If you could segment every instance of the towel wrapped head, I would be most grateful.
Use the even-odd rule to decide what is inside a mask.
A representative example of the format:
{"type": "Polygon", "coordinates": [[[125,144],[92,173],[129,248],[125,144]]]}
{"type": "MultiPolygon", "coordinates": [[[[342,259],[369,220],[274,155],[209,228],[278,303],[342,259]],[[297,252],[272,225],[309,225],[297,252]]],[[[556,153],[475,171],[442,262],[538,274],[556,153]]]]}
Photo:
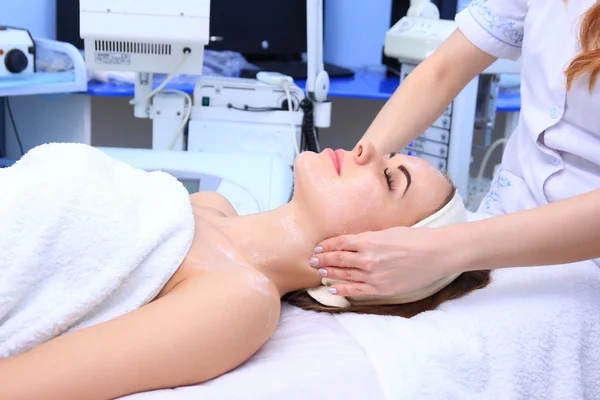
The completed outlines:
{"type": "MultiPolygon", "coordinates": [[[[346,308],[352,305],[385,305],[410,303],[424,299],[431,296],[444,288],[454,281],[461,274],[455,274],[439,280],[427,287],[422,288],[406,293],[399,294],[391,296],[374,296],[346,297],[333,295],[328,292],[328,287],[334,284],[345,283],[342,281],[322,278],[322,285],[306,291],[311,297],[322,305],[339,308],[346,308]]],[[[467,222],[467,215],[463,200],[456,190],[454,194],[448,203],[437,212],[416,224],[412,227],[419,228],[437,228],[467,222]]]]}

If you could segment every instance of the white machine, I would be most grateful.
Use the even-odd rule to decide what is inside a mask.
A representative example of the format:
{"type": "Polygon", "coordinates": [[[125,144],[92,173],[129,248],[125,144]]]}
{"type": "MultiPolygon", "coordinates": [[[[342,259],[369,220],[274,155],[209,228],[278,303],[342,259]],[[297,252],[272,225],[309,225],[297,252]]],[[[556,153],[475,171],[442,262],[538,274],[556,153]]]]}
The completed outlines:
{"type": "MultiPolygon", "coordinates": [[[[468,84],[449,106],[442,116],[418,138],[401,152],[407,154],[422,157],[438,168],[446,171],[453,180],[463,198],[467,200],[470,175],[470,164],[474,129],[481,130],[490,135],[495,116],[495,101],[498,89],[496,74],[518,74],[520,70],[520,61],[498,60],[483,72],[482,76],[477,77],[468,84]],[[478,98],[485,99],[484,104],[478,104],[478,98]]],[[[385,38],[384,53],[389,57],[396,58],[401,62],[400,79],[404,79],[417,65],[432,54],[450,35],[457,28],[454,21],[440,20],[438,8],[428,0],[413,0],[406,17],[399,20],[387,33],[385,38]]]]}
{"type": "Polygon", "coordinates": [[[295,154],[301,143],[301,129],[303,115],[300,104],[305,94],[295,85],[289,85],[287,92],[284,87],[251,79],[229,78],[212,78],[200,79],[195,87],[194,96],[195,101],[189,126],[188,143],[188,152],[224,152],[232,154],[262,154],[276,156],[289,166],[293,165],[295,154]]]}
{"type": "Polygon", "coordinates": [[[80,33],[84,41],[86,63],[89,69],[136,71],[135,97],[131,103],[134,105],[134,115],[139,118],[153,118],[153,147],[159,149],[184,149],[183,133],[191,112],[192,102],[190,96],[183,92],[162,90],[175,74],[192,74],[200,75],[202,71],[204,47],[209,41],[210,0],[154,0],[134,1],[112,0],[80,0],[80,33]],[[163,84],[153,90],[153,73],[170,74],[163,84]]]}
{"type": "Polygon", "coordinates": [[[35,43],[29,31],[23,29],[0,26],[0,78],[13,76],[34,74],[36,71],[36,65],[35,52],[36,48],[35,43]]]}
{"type": "MultiPolygon", "coordinates": [[[[295,85],[291,79],[277,74],[259,73],[256,79],[227,79],[203,78],[198,82],[194,92],[194,104],[188,136],[188,151],[218,151],[236,154],[264,154],[278,156],[291,167],[301,145],[301,127],[305,113],[301,106],[305,97],[299,87],[295,85]]],[[[307,96],[310,101],[311,113],[314,117],[309,135],[314,135],[314,128],[326,128],[330,126],[331,104],[327,99],[329,88],[329,77],[324,69],[323,54],[323,0],[307,0],[307,96]]]]}
{"type": "Polygon", "coordinates": [[[152,151],[133,149],[109,149],[108,153],[136,167],[147,170],[160,169],[167,171],[188,185],[190,191],[215,190],[225,195],[242,214],[262,211],[280,206],[289,200],[293,189],[292,165],[299,148],[304,111],[301,106],[309,103],[315,127],[329,127],[331,104],[327,99],[329,80],[323,61],[323,0],[307,0],[308,81],[306,95],[287,77],[263,72],[255,79],[200,78],[194,91],[193,99],[186,93],[164,88],[176,74],[202,75],[203,49],[209,42],[210,0],[174,0],[166,2],[161,0],[128,1],[118,0],[80,0],[80,33],[84,40],[86,64],[89,69],[136,71],[135,97],[132,101],[135,117],[153,119],[152,151]],[[153,89],[153,73],[169,74],[162,84],[153,89]]]}
{"type": "Polygon", "coordinates": [[[187,189],[191,193],[202,191],[213,191],[221,194],[230,200],[239,215],[244,215],[267,211],[282,206],[289,201],[293,186],[293,175],[291,169],[276,156],[250,155],[241,156],[226,154],[205,153],[201,155],[191,152],[178,152],[162,150],[115,148],[100,147],[99,149],[114,158],[134,167],[149,171],[161,170],[175,176],[187,189]]]}
{"type": "MultiPolygon", "coordinates": [[[[303,111],[299,106],[305,96],[293,80],[262,73],[264,80],[200,78],[192,98],[181,91],[163,89],[176,74],[202,75],[203,47],[209,43],[210,0],[178,0],[166,2],[159,0],[132,1],[110,0],[81,0],[80,5],[81,35],[85,42],[86,62],[90,69],[137,71],[135,97],[132,102],[135,117],[153,119],[153,148],[157,149],[219,152],[235,154],[255,154],[276,155],[291,165],[300,146],[303,111]],[[167,73],[167,79],[152,91],[152,73],[167,73]],[[257,146],[255,142],[277,142],[266,146],[257,146]],[[294,98],[286,101],[280,99],[283,93],[294,98]],[[185,134],[190,118],[194,121],[189,126],[188,141],[185,134]],[[240,128],[250,134],[241,138],[240,128]]],[[[329,78],[324,69],[323,56],[323,0],[307,0],[307,60],[308,68],[307,93],[314,117],[314,127],[328,127],[330,123],[331,103],[327,101],[329,78]]]]}

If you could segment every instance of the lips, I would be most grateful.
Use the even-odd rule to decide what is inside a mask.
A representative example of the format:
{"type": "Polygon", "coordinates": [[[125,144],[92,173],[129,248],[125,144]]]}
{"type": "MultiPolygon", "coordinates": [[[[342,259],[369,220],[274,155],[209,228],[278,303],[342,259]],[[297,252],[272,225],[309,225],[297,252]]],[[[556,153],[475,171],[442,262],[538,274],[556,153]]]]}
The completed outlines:
{"type": "Polygon", "coordinates": [[[341,171],[341,163],[340,152],[339,150],[334,152],[333,150],[328,148],[323,151],[331,158],[334,167],[338,175],[340,175],[341,171]]]}
{"type": "Polygon", "coordinates": [[[337,166],[338,175],[341,175],[342,169],[343,171],[344,159],[344,154],[345,154],[343,150],[336,150],[335,152],[338,168],[337,166]]]}

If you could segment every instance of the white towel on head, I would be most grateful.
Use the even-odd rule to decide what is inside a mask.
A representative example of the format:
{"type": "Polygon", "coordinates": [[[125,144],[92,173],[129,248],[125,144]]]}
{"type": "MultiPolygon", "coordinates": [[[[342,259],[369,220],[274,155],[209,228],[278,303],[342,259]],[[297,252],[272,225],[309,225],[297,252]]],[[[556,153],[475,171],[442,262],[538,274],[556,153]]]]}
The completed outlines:
{"type": "Polygon", "coordinates": [[[153,299],[179,266],[190,247],[194,232],[194,220],[188,193],[181,183],[166,173],[141,171],[113,159],[95,148],[80,144],[47,144],[33,149],[12,167],[0,170],[0,289],[0,358],[17,355],[63,333],[109,320],[136,309],[153,299]]]}
{"type": "MultiPolygon", "coordinates": [[[[344,283],[344,281],[334,280],[327,278],[322,278],[322,285],[316,288],[306,290],[310,296],[321,304],[328,306],[340,308],[346,308],[353,304],[367,305],[382,304],[396,304],[409,303],[429,297],[448,285],[457,278],[460,274],[456,274],[440,280],[425,288],[421,288],[412,292],[389,297],[375,296],[368,296],[349,298],[333,295],[328,292],[328,287],[335,284],[344,283]]],[[[437,228],[467,222],[467,213],[462,199],[457,190],[451,200],[441,209],[437,212],[421,221],[413,226],[415,228],[437,228]]]]}

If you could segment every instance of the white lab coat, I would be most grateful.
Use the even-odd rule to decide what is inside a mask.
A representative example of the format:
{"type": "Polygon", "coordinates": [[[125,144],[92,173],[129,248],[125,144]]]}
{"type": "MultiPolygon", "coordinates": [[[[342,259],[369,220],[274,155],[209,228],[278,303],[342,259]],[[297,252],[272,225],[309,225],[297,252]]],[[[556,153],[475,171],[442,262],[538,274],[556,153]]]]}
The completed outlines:
{"type": "Polygon", "coordinates": [[[478,48],[499,58],[522,59],[521,111],[519,124],[506,147],[501,168],[494,179],[490,190],[480,206],[479,212],[488,215],[501,215],[550,203],[600,188],[600,80],[590,94],[588,90],[588,75],[576,81],[570,92],[566,93],[566,76],[563,72],[578,52],[579,25],[583,14],[594,4],[595,0],[551,0],[475,0],[455,17],[459,28],[478,48]]]}

